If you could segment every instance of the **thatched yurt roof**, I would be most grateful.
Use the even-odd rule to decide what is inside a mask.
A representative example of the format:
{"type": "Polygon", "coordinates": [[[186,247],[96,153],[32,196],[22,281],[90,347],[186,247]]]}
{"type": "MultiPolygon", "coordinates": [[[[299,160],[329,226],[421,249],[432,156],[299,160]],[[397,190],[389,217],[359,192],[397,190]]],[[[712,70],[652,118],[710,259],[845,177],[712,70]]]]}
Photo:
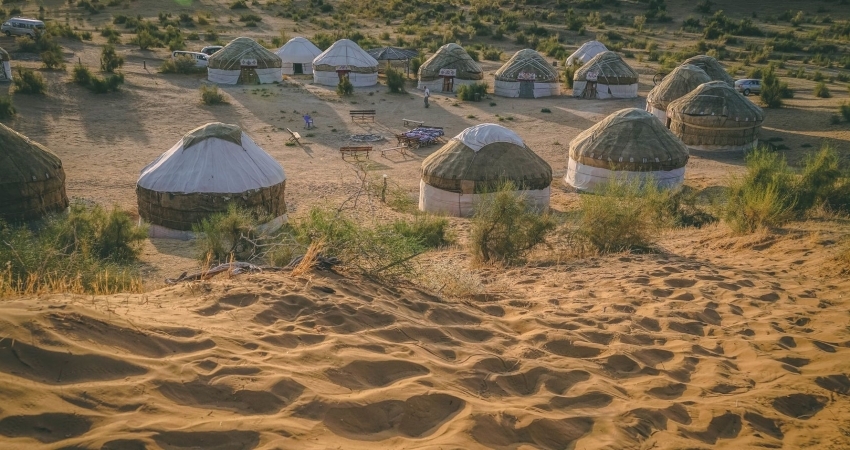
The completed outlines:
{"type": "Polygon", "coordinates": [[[668,171],[684,167],[689,159],[689,149],[675,136],[652,114],[636,108],[627,108],[614,113],[592,127],[579,134],[570,144],[569,157],[579,163],[587,166],[618,171],[645,172],[668,171]]]}
{"type": "Polygon", "coordinates": [[[495,79],[502,81],[517,81],[519,73],[532,73],[536,76],[534,81],[546,83],[558,81],[558,73],[537,51],[530,49],[524,49],[517,52],[499,69],[495,72],[495,79]]]}
{"type": "Polygon", "coordinates": [[[378,62],[354,42],[347,39],[341,39],[336,42],[314,59],[313,64],[314,71],[336,71],[338,67],[347,66],[352,72],[359,73],[377,73],[378,62]]]}
{"type": "Polygon", "coordinates": [[[513,181],[519,190],[535,190],[548,188],[552,181],[552,170],[550,165],[526,146],[522,139],[511,130],[495,124],[485,123],[468,128],[450,140],[447,144],[424,160],[421,169],[421,175],[424,182],[441,190],[460,193],[481,193],[494,191],[502,182],[513,181]]]}
{"type": "Polygon", "coordinates": [[[683,64],[675,69],[670,73],[656,86],[651,90],[647,96],[647,103],[656,108],[665,111],[669,103],[685,95],[704,83],[711,81],[710,77],[701,69],[696,66],[688,64],[683,64]]]}
{"type": "Polygon", "coordinates": [[[230,70],[240,70],[243,60],[256,60],[258,69],[275,68],[282,68],[282,63],[281,58],[252,39],[245,37],[239,37],[230,42],[226,46],[209,57],[208,63],[208,67],[213,69],[230,70]]]}
{"type": "Polygon", "coordinates": [[[439,78],[440,69],[456,69],[456,79],[477,80],[483,79],[483,72],[481,68],[460,45],[453,43],[449,43],[439,48],[436,53],[423,63],[419,68],[418,77],[420,81],[425,80],[434,80],[439,78]]]}
{"type": "Polygon", "coordinates": [[[9,54],[5,49],[1,48],[0,49],[0,61],[10,61],[11,59],[9,54]]]}
{"type": "Polygon", "coordinates": [[[291,39],[275,52],[279,56],[283,62],[303,64],[311,64],[314,59],[321,53],[320,49],[307,39],[299,36],[291,39]]]}
{"type": "Polygon", "coordinates": [[[638,75],[616,52],[606,51],[595,55],[574,73],[574,81],[587,81],[587,74],[594,71],[597,75],[597,82],[601,84],[612,85],[629,85],[637,83],[638,79],[638,75]]]}
{"type": "Polygon", "coordinates": [[[607,47],[599,41],[593,40],[585,43],[581,46],[572,54],[566,59],[566,65],[578,64],[580,65],[585,63],[598,54],[603,52],[608,51],[607,47]]]}
{"type": "Polygon", "coordinates": [[[276,217],[285,213],[284,190],[286,177],[283,168],[236,125],[217,123],[210,123],[189,132],[170,149],[142,170],[137,185],[137,191],[140,216],[150,223],[178,230],[191,230],[192,225],[214,213],[226,210],[231,203],[276,217]]]}
{"type": "Polygon", "coordinates": [[[706,55],[697,55],[684,61],[683,64],[690,64],[698,67],[707,73],[711,80],[716,81],[722,81],[734,88],[734,79],[730,76],[719,62],[713,57],[706,55]]]}
{"type": "Polygon", "coordinates": [[[0,123],[0,219],[14,222],[36,219],[48,213],[65,209],[69,204],[65,189],[65,173],[60,159],[46,148],[0,123]]]}
{"type": "Polygon", "coordinates": [[[736,147],[750,145],[758,138],[758,132],[764,119],[763,110],[727,84],[721,81],[712,81],[701,85],[688,94],[669,104],[667,110],[671,131],[678,136],[688,145],[693,146],[736,147]]]}

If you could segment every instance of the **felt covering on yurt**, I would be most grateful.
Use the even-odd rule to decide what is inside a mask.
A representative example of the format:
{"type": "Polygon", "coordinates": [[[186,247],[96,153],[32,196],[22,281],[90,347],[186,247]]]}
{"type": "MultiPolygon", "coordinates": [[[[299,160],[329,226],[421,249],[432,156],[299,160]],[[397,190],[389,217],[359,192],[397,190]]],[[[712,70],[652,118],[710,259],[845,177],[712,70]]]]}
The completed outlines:
{"type": "Polygon", "coordinates": [[[286,177],[283,168],[236,125],[217,123],[210,123],[189,132],[170,149],[142,170],[137,185],[137,193],[140,217],[153,225],[173,230],[191,230],[192,225],[215,213],[226,211],[230,203],[277,218],[285,214],[286,208],[284,197],[286,177]]]}
{"type": "Polygon", "coordinates": [[[303,73],[308,74],[312,74],[312,62],[321,53],[320,49],[307,39],[299,36],[291,39],[275,52],[281,58],[282,64],[282,73],[289,75],[294,74],[294,64],[301,64],[303,73]]]}
{"type": "Polygon", "coordinates": [[[574,75],[573,96],[578,97],[583,96],[588,81],[588,74],[596,74],[596,88],[597,94],[595,98],[601,99],[614,98],[637,98],[638,80],[639,76],[616,52],[606,51],[596,55],[577,70],[574,75]]]}
{"type": "Polygon", "coordinates": [[[607,47],[599,41],[593,40],[584,43],[573,53],[568,57],[565,64],[568,66],[574,64],[584,64],[598,54],[603,52],[608,51],[607,47]]]}
{"type": "Polygon", "coordinates": [[[344,68],[348,73],[348,77],[353,86],[358,87],[372,86],[377,84],[378,74],[378,62],[355,43],[347,39],[340,39],[314,59],[312,65],[314,78],[314,82],[322,85],[335,86],[339,83],[339,75],[336,71],[344,68]]]}
{"type": "Polygon", "coordinates": [[[693,90],[701,84],[711,81],[710,77],[700,68],[689,64],[684,64],[677,67],[670,73],[656,86],[647,94],[646,105],[647,111],[651,113],[660,119],[662,123],[666,124],[667,117],[666,112],[667,106],[673,101],[685,95],[693,90]]]}
{"type": "Polygon", "coordinates": [[[11,67],[10,60],[11,62],[10,56],[7,51],[0,47],[0,82],[12,81],[12,76],[11,67]]]}
{"type": "Polygon", "coordinates": [[[441,69],[455,69],[454,87],[465,84],[469,84],[483,79],[483,72],[481,68],[461,46],[455,43],[449,43],[439,48],[436,53],[426,60],[420,67],[418,73],[418,89],[423,89],[427,86],[432,90],[441,90],[443,85],[440,73],[441,69]]]}
{"type": "Polygon", "coordinates": [[[252,39],[245,37],[240,37],[235,39],[209,57],[208,62],[208,79],[213,82],[224,84],[237,84],[243,68],[246,62],[251,62],[259,82],[264,84],[282,80],[282,63],[281,58],[252,39]]]}
{"type": "Polygon", "coordinates": [[[65,173],[60,159],[46,148],[0,123],[0,219],[11,222],[25,221],[39,218],[50,212],[60,211],[67,207],[69,203],[65,187],[65,173]]]}
{"type": "Polygon", "coordinates": [[[683,64],[688,64],[696,66],[706,72],[712,81],[722,81],[734,88],[734,80],[731,75],[729,75],[720,63],[713,57],[706,55],[697,55],[684,61],[683,64]]]}
{"type": "Polygon", "coordinates": [[[689,157],[688,148],[650,113],[636,108],[628,108],[616,112],[580,134],[570,143],[567,173],[565,177],[566,183],[580,190],[594,191],[597,186],[613,179],[639,179],[645,181],[651,180],[660,187],[667,188],[680,185],[684,179],[685,167],[689,157]]]}
{"type": "Polygon", "coordinates": [[[482,194],[495,191],[503,182],[512,181],[520,192],[525,193],[532,204],[541,209],[547,208],[549,201],[549,191],[552,179],[552,170],[550,165],[526,146],[522,139],[512,131],[498,125],[486,123],[468,128],[453,138],[439,150],[427,157],[422,163],[421,172],[419,208],[424,211],[446,213],[457,216],[468,216],[473,213],[474,205],[482,194]]]}
{"type": "Polygon", "coordinates": [[[495,95],[507,97],[520,97],[520,81],[533,82],[533,93],[535,98],[560,94],[560,85],[558,81],[558,74],[554,67],[541,56],[537,51],[530,49],[524,49],[515,53],[495,74],[495,82],[494,91],[495,95]]]}
{"type": "Polygon", "coordinates": [[[691,92],[669,104],[667,110],[670,130],[689,147],[696,150],[721,151],[743,151],[757,146],[759,133],[764,117],[763,110],[723,81],[712,81],[701,85],[691,92]]]}

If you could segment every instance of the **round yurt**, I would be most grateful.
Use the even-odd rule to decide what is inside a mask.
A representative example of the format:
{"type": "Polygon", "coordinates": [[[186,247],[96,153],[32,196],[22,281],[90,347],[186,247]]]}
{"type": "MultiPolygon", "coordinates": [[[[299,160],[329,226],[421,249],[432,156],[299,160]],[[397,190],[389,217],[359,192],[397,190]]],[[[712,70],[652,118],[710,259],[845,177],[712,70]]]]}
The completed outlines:
{"type": "Polygon", "coordinates": [[[567,184],[580,190],[593,192],[610,180],[637,180],[644,182],[651,180],[660,188],[672,188],[682,184],[689,155],[688,148],[649,112],[635,108],[627,108],[614,113],[592,127],[581,133],[570,142],[567,172],[565,178],[567,184]]]}
{"type": "Polygon", "coordinates": [[[558,74],[554,67],[549,63],[537,52],[531,49],[523,49],[514,54],[495,74],[495,83],[494,94],[505,97],[534,98],[560,95],[560,87],[558,74]]]}
{"type": "Polygon", "coordinates": [[[191,131],[181,138],[173,147],[143,169],[138,180],[136,189],[139,212],[142,219],[150,224],[151,237],[190,238],[192,226],[213,214],[227,210],[230,204],[256,211],[273,218],[275,222],[282,223],[286,212],[284,196],[286,175],[280,164],[260,147],[236,125],[217,123],[210,123],[191,131]]]}
{"type": "Polygon", "coordinates": [[[450,140],[447,144],[424,160],[421,169],[419,209],[423,211],[465,217],[473,215],[475,206],[482,194],[496,190],[504,182],[511,181],[526,195],[530,203],[541,210],[548,208],[552,175],[552,170],[549,164],[531,150],[516,133],[499,125],[485,123],[468,128],[450,140]]]}
{"type": "Polygon", "coordinates": [[[764,117],[763,110],[723,81],[712,81],[701,85],[686,95],[668,105],[667,114],[670,131],[685,143],[691,149],[709,151],[744,151],[757,146],[759,133],[764,117]]]}
{"type": "Polygon", "coordinates": [[[222,84],[264,84],[281,81],[282,76],[281,69],[282,65],[281,58],[252,39],[245,37],[239,37],[232,41],[223,48],[209,57],[208,62],[208,77],[209,81],[222,84]]]}
{"type": "Polygon", "coordinates": [[[65,173],[60,159],[46,148],[0,123],[0,220],[11,222],[27,221],[40,218],[47,213],[64,210],[69,204],[65,188],[65,173]]]}
{"type": "Polygon", "coordinates": [[[343,77],[347,77],[353,86],[358,87],[374,86],[378,82],[378,62],[355,43],[347,39],[340,39],[314,59],[312,63],[314,82],[322,85],[337,86],[343,77]]]}
{"type": "Polygon", "coordinates": [[[567,66],[575,64],[580,65],[584,64],[598,54],[604,52],[608,51],[607,47],[599,41],[594,40],[586,42],[567,58],[566,63],[567,66]]]}
{"type": "Polygon", "coordinates": [[[693,65],[698,67],[708,74],[712,81],[722,81],[734,88],[734,79],[730,76],[719,62],[713,57],[706,55],[697,55],[686,60],[682,63],[693,65]]]}
{"type": "Polygon", "coordinates": [[[670,73],[656,86],[648,93],[646,100],[646,110],[656,116],[663,124],[667,124],[666,108],[673,101],[683,96],[702,84],[711,81],[710,77],[701,69],[696,66],[688,64],[683,64],[675,69],[670,73]]]}
{"type": "Polygon", "coordinates": [[[478,82],[483,79],[483,72],[481,68],[461,46],[455,43],[449,43],[439,48],[436,53],[421,65],[418,72],[418,90],[427,87],[432,91],[439,92],[454,92],[458,86],[478,82]]]}
{"type": "Polygon", "coordinates": [[[12,76],[11,67],[10,60],[11,62],[10,55],[4,49],[0,48],[0,82],[8,82],[12,81],[12,76]]]}
{"type": "Polygon", "coordinates": [[[275,52],[282,62],[282,72],[285,75],[302,74],[312,74],[312,62],[321,52],[321,50],[304,37],[294,37],[275,52]]]}
{"type": "Polygon", "coordinates": [[[574,74],[573,93],[574,97],[597,99],[622,98],[637,98],[638,86],[638,75],[617,53],[606,51],[596,55],[579,68],[574,74]]]}

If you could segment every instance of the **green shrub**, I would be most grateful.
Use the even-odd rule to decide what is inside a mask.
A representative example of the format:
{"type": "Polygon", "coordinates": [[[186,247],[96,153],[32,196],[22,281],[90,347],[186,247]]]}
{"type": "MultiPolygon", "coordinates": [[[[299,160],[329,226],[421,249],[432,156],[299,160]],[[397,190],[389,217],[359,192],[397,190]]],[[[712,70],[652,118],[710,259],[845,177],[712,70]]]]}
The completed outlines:
{"type": "Polygon", "coordinates": [[[500,61],[503,52],[497,48],[489,47],[482,50],[482,55],[483,59],[491,61],[500,61]]]}
{"type": "Polygon", "coordinates": [[[0,97],[0,120],[8,119],[12,117],[16,114],[16,110],[13,105],[12,101],[10,97],[6,96],[7,97],[0,97]]]}
{"type": "Polygon", "coordinates": [[[214,214],[193,226],[193,232],[197,234],[196,245],[200,251],[198,256],[201,261],[208,261],[214,264],[227,262],[231,257],[239,261],[252,261],[257,255],[258,249],[256,242],[261,233],[259,227],[261,220],[249,211],[231,204],[226,212],[214,214]]]}
{"type": "Polygon", "coordinates": [[[187,55],[176,57],[165,60],[159,68],[159,72],[167,74],[173,73],[182,74],[192,74],[205,72],[206,68],[197,66],[195,59],[187,55]]]}
{"type": "Polygon", "coordinates": [[[233,10],[238,9],[248,9],[248,6],[245,0],[237,0],[230,4],[229,8],[233,10]]]}
{"type": "Polygon", "coordinates": [[[40,55],[44,67],[51,70],[58,69],[64,69],[65,65],[61,49],[57,48],[42,52],[40,55]]]}
{"type": "Polygon", "coordinates": [[[841,169],[838,152],[830,144],[824,144],[818,152],[808,154],[802,164],[801,174],[796,184],[796,198],[795,207],[800,213],[804,213],[812,209],[824,206],[833,210],[846,212],[850,210],[850,173],[845,169],[841,169]]]}
{"type": "Polygon", "coordinates": [[[217,86],[211,85],[202,85],[199,90],[202,102],[207,105],[227,104],[227,102],[224,96],[221,92],[217,86]]]}
{"type": "Polygon", "coordinates": [[[390,93],[401,93],[405,92],[405,81],[404,74],[400,71],[389,68],[386,71],[386,82],[390,93]]]}
{"type": "Polygon", "coordinates": [[[839,111],[841,115],[844,119],[845,121],[850,122],[850,104],[844,103],[839,107],[839,111]]]}
{"type": "Polygon", "coordinates": [[[750,153],[746,158],[747,173],[743,176],[733,177],[729,188],[724,220],[737,233],[749,233],[761,228],[768,228],[781,225],[792,218],[796,199],[794,194],[795,176],[783,157],[764,148],[759,148],[750,153]]]}
{"type": "Polygon", "coordinates": [[[475,96],[478,94],[478,100],[479,100],[485,97],[489,86],[487,82],[479,82],[471,84],[462,85],[457,88],[457,98],[464,101],[472,101],[476,100],[475,96]]]}
{"type": "Polygon", "coordinates": [[[19,68],[18,73],[13,76],[13,81],[15,92],[25,94],[45,94],[47,89],[47,85],[45,80],[41,74],[31,69],[25,68],[19,68]]]}
{"type": "Polygon", "coordinates": [[[831,94],[828,88],[824,82],[819,82],[814,89],[814,95],[819,98],[830,98],[831,94]]]}
{"type": "Polygon", "coordinates": [[[339,96],[349,96],[353,94],[354,88],[348,77],[343,77],[338,84],[336,91],[339,96]]]}
{"type": "Polygon", "coordinates": [[[566,66],[564,70],[564,75],[566,83],[569,89],[573,89],[574,77],[575,73],[581,66],[581,64],[574,63],[566,66]]]}
{"type": "Polygon", "coordinates": [[[417,214],[412,221],[397,219],[391,226],[393,231],[404,237],[415,241],[424,248],[437,248],[450,244],[453,240],[449,233],[449,223],[446,218],[424,214],[417,214]]]}
{"type": "Polygon", "coordinates": [[[151,34],[149,30],[143,29],[138,32],[136,36],[132,41],[134,44],[138,45],[141,50],[146,50],[156,46],[160,45],[159,40],[151,34]]]}
{"type": "Polygon", "coordinates": [[[95,76],[87,67],[79,63],[74,66],[72,73],[72,78],[73,82],[79,85],[87,87],[90,85],[91,81],[95,76]]]}
{"type": "Polygon", "coordinates": [[[108,44],[103,47],[101,55],[101,70],[105,72],[112,73],[117,69],[123,66],[124,62],[124,58],[117,54],[114,45],[108,44]]]}
{"type": "Polygon", "coordinates": [[[506,182],[495,192],[482,195],[480,200],[475,206],[475,213],[471,221],[469,246],[474,260],[483,263],[496,261],[511,265],[520,262],[524,256],[536,246],[545,243],[547,235],[555,226],[549,215],[536,210],[524,194],[516,192],[517,188],[512,182],[506,182]]]}
{"type": "Polygon", "coordinates": [[[89,87],[91,91],[97,94],[101,94],[118,91],[120,89],[120,85],[124,83],[124,75],[120,73],[109,75],[103,78],[95,77],[91,79],[89,87]]]}
{"type": "Polygon", "coordinates": [[[762,86],[760,97],[768,108],[778,108],[782,106],[782,98],[790,92],[786,82],[780,82],[776,74],[773,66],[768,66],[763,75],[762,86]]]}

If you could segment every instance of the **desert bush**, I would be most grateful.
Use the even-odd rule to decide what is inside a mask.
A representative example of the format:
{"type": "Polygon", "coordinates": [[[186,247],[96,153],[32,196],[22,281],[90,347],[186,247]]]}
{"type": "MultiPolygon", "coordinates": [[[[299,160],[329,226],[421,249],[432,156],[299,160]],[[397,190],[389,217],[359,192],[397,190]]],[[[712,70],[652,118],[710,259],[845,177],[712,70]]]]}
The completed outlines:
{"type": "Polygon", "coordinates": [[[834,147],[828,144],[823,144],[819,151],[808,154],[803,161],[800,175],[795,184],[795,206],[799,213],[804,213],[816,208],[825,207],[835,211],[845,212],[850,211],[850,172],[840,166],[840,159],[838,153],[834,147]]]}
{"type": "Polygon", "coordinates": [[[819,98],[830,98],[831,94],[828,88],[824,82],[819,82],[814,89],[814,95],[819,98]]]}
{"type": "Polygon", "coordinates": [[[150,33],[150,31],[146,29],[143,29],[138,32],[136,36],[132,41],[134,44],[138,45],[141,50],[146,50],[159,45],[158,39],[150,33]]]}
{"type": "Polygon", "coordinates": [[[7,119],[12,117],[16,114],[16,110],[13,105],[12,101],[10,97],[0,97],[0,120],[7,119]]]}
{"type": "Polygon", "coordinates": [[[485,60],[494,61],[500,61],[503,51],[493,47],[489,47],[482,50],[482,56],[485,60]]]}
{"type": "Polygon", "coordinates": [[[839,112],[844,119],[845,121],[850,122],[850,104],[844,103],[839,107],[839,112]]]}
{"type": "Polygon", "coordinates": [[[40,54],[43,66],[47,69],[51,70],[58,69],[64,69],[65,65],[61,49],[58,46],[45,51],[40,54]]]}
{"type": "Polygon", "coordinates": [[[474,260],[481,263],[498,262],[509,264],[518,263],[530,251],[535,247],[545,243],[547,235],[554,227],[554,222],[547,213],[542,213],[534,208],[525,195],[517,192],[516,185],[507,181],[494,192],[482,195],[480,200],[475,206],[475,213],[471,221],[469,246],[474,260]]]}
{"type": "Polygon", "coordinates": [[[239,261],[249,261],[254,259],[258,251],[257,242],[261,234],[260,227],[262,220],[248,210],[231,204],[226,212],[214,214],[197,224],[193,225],[193,232],[197,234],[196,245],[199,251],[198,257],[203,262],[208,261],[215,264],[225,262],[232,258],[239,261]]]}
{"type": "Polygon", "coordinates": [[[176,58],[170,58],[164,61],[160,67],[158,72],[168,74],[172,73],[183,74],[188,74],[201,73],[207,70],[206,68],[197,66],[195,59],[189,56],[180,56],[176,58]]]}
{"type": "Polygon", "coordinates": [[[487,82],[479,82],[471,84],[462,85],[457,88],[457,98],[464,101],[475,101],[475,95],[478,94],[478,98],[479,100],[485,97],[489,86],[487,82]]]}
{"type": "Polygon", "coordinates": [[[782,106],[782,98],[790,92],[787,83],[780,82],[773,66],[768,66],[763,73],[762,86],[760,97],[768,108],[778,108],[782,106]]]}
{"type": "Polygon", "coordinates": [[[25,94],[45,94],[47,89],[47,85],[45,80],[41,74],[31,69],[25,68],[19,68],[18,73],[13,76],[13,81],[15,92],[25,94]]]}
{"type": "Polygon", "coordinates": [[[95,76],[90,70],[89,68],[79,63],[74,66],[72,73],[72,81],[77,84],[83,86],[88,87],[91,81],[95,76]]]}
{"type": "Polygon", "coordinates": [[[97,77],[93,77],[90,81],[89,89],[96,94],[101,94],[118,91],[120,89],[120,85],[124,83],[124,76],[121,72],[117,74],[109,75],[103,78],[97,77]]]}
{"type": "Polygon", "coordinates": [[[349,96],[353,94],[354,90],[353,85],[347,77],[343,77],[338,84],[336,91],[339,96],[349,96]]]}
{"type": "Polygon", "coordinates": [[[405,92],[405,81],[404,74],[400,71],[390,68],[386,69],[386,82],[390,93],[401,93],[405,92]]]}
{"type": "Polygon", "coordinates": [[[233,10],[238,9],[248,9],[248,6],[245,0],[237,0],[230,4],[229,8],[233,10]]]}
{"type": "Polygon", "coordinates": [[[729,187],[724,220],[737,233],[749,233],[761,228],[768,228],[781,225],[792,218],[796,200],[794,193],[795,176],[783,157],[764,148],[758,148],[745,157],[747,170],[743,176],[733,177],[729,187]]]}
{"type": "Polygon", "coordinates": [[[112,73],[124,64],[124,58],[117,54],[114,45],[108,44],[103,47],[101,55],[101,70],[105,72],[112,73]]]}
{"type": "Polygon", "coordinates": [[[422,248],[438,248],[449,244],[454,240],[449,231],[449,223],[446,218],[427,214],[416,214],[412,221],[399,219],[393,222],[391,226],[393,231],[406,238],[411,239],[418,243],[422,248]]]}
{"type": "Polygon", "coordinates": [[[217,86],[211,85],[202,85],[199,90],[202,102],[207,105],[227,104],[227,102],[224,96],[217,86]]]}

